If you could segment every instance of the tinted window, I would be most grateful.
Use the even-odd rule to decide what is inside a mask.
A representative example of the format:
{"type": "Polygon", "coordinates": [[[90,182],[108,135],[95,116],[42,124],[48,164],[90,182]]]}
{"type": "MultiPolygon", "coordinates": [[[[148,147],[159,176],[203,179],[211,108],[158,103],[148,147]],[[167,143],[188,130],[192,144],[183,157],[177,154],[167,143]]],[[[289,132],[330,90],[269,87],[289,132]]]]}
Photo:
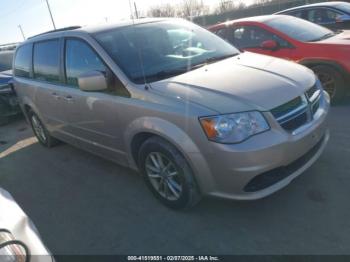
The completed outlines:
{"type": "Polygon", "coordinates": [[[232,29],[229,36],[229,40],[231,43],[239,48],[255,48],[260,47],[263,42],[269,40],[273,40],[277,42],[278,42],[281,47],[289,47],[288,42],[285,41],[279,37],[274,34],[259,27],[255,26],[241,26],[232,29]]]}
{"type": "Polygon", "coordinates": [[[98,56],[87,44],[82,41],[78,40],[66,40],[66,55],[65,62],[67,82],[67,85],[78,86],[78,78],[81,74],[86,73],[92,71],[98,71],[106,73],[107,70],[105,66],[98,56]]]}
{"type": "Polygon", "coordinates": [[[227,29],[225,28],[224,28],[217,30],[215,33],[215,34],[224,39],[227,40],[227,29]]]}
{"type": "Polygon", "coordinates": [[[308,20],[314,23],[321,24],[326,24],[335,23],[337,18],[337,17],[341,15],[340,13],[326,8],[318,8],[316,9],[312,9],[308,11],[307,16],[307,20],[308,20]]]}
{"type": "Polygon", "coordinates": [[[17,51],[15,60],[14,65],[14,74],[19,77],[25,77],[29,78],[30,76],[30,71],[32,52],[32,45],[23,45],[25,46],[21,46],[17,51]]]}
{"type": "Polygon", "coordinates": [[[334,32],[330,31],[330,30],[316,24],[297,18],[290,16],[281,17],[276,18],[272,19],[266,22],[266,24],[275,29],[285,34],[294,39],[305,42],[317,41],[334,35],[334,32]]]}
{"type": "Polygon", "coordinates": [[[216,60],[220,58],[239,54],[238,50],[217,36],[194,24],[182,21],[164,21],[166,22],[147,23],[113,29],[107,32],[102,32],[95,35],[96,39],[131,80],[137,83],[151,82],[167,78],[187,72],[188,68],[193,68],[193,66],[202,64],[211,59],[216,60]]]}
{"type": "Polygon", "coordinates": [[[301,10],[297,10],[299,11],[293,11],[285,14],[293,16],[300,18],[303,18],[303,11],[301,10]]]}
{"type": "Polygon", "coordinates": [[[34,44],[34,56],[33,60],[34,72],[34,78],[39,80],[44,81],[55,83],[59,82],[59,53],[60,55],[59,40],[51,40],[49,41],[41,42],[34,44]]]}

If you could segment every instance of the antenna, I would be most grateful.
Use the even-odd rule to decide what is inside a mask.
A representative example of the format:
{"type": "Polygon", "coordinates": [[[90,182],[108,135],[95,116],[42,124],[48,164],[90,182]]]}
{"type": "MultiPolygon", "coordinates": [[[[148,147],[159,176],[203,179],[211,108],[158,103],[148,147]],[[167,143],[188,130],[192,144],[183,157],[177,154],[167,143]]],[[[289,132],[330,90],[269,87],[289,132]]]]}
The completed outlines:
{"type": "Polygon", "coordinates": [[[20,29],[23,39],[24,40],[26,40],[23,30],[21,25],[18,25],[19,30],[20,29]]]}
{"type": "MultiPolygon", "coordinates": [[[[146,78],[144,70],[144,65],[142,56],[141,52],[139,48],[139,45],[137,45],[138,51],[139,60],[142,72],[143,79],[144,79],[145,88],[147,91],[149,87],[148,87],[146,78]]],[[[136,32],[135,29],[135,24],[133,12],[132,7],[131,0],[129,0],[129,5],[131,16],[132,21],[133,25],[134,33],[136,32]]],[[[135,11],[136,9],[136,5],[134,1],[135,7],[135,11]]]]}

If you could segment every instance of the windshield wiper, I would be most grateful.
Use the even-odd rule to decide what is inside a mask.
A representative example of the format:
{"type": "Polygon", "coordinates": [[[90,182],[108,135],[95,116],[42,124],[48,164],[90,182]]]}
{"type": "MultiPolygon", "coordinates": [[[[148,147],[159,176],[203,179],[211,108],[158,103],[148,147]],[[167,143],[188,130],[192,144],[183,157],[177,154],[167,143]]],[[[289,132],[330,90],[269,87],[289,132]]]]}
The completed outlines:
{"type": "Polygon", "coordinates": [[[325,35],[319,38],[315,39],[314,39],[308,42],[315,42],[323,40],[331,37],[335,35],[336,34],[332,32],[332,33],[325,34],[325,35]]]}
{"type": "Polygon", "coordinates": [[[235,54],[231,54],[222,56],[213,57],[206,59],[206,63],[211,63],[216,62],[221,60],[225,60],[225,59],[233,57],[239,55],[239,53],[233,53],[235,54]]]}
{"type": "Polygon", "coordinates": [[[204,62],[201,62],[192,66],[191,69],[191,70],[196,69],[200,67],[204,66],[208,64],[223,60],[239,55],[239,53],[235,53],[235,54],[226,55],[222,56],[213,57],[205,59],[204,62]]]}
{"type": "Polygon", "coordinates": [[[145,81],[148,82],[156,81],[168,78],[174,76],[182,74],[187,72],[188,71],[187,68],[180,68],[182,69],[167,70],[163,70],[150,75],[142,76],[134,78],[134,81],[138,82],[143,80],[147,80],[145,81]]]}
{"type": "Polygon", "coordinates": [[[145,80],[148,82],[163,80],[164,79],[182,74],[199,68],[211,63],[226,59],[237,55],[240,53],[237,53],[228,55],[209,58],[200,63],[191,65],[190,66],[177,69],[169,70],[164,70],[157,72],[156,73],[144,76],[141,76],[134,78],[134,81],[139,82],[145,80]]]}

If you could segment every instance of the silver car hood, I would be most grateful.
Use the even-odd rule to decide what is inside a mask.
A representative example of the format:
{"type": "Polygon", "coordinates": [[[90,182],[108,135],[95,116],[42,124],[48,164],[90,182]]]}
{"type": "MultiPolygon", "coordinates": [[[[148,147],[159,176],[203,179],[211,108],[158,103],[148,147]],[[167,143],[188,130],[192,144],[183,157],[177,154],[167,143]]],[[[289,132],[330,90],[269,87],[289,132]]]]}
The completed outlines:
{"type": "Polygon", "coordinates": [[[259,110],[266,111],[278,106],[291,100],[305,92],[306,90],[315,84],[315,76],[311,70],[292,62],[267,56],[245,52],[238,56],[215,63],[207,65],[201,68],[164,80],[152,83],[151,88],[165,95],[171,96],[204,106],[221,113],[230,113],[239,111],[254,110],[259,110]]]}

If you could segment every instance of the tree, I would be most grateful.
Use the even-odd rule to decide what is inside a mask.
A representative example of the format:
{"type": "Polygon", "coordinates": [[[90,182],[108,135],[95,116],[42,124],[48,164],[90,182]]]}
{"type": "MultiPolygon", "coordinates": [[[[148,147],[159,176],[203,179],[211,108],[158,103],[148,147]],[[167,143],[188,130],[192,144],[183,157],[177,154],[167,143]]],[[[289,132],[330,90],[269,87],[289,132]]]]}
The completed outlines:
{"type": "Polygon", "coordinates": [[[224,13],[235,9],[235,6],[232,0],[220,0],[219,4],[215,11],[215,13],[220,14],[220,13],[224,13]]]}
{"type": "Polygon", "coordinates": [[[148,12],[148,16],[153,17],[173,17],[177,16],[177,12],[175,7],[169,4],[163,4],[165,5],[154,6],[150,8],[148,12]]]}
{"type": "Polygon", "coordinates": [[[180,7],[180,15],[185,18],[190,19],[191,19],[198,16],[205,15],[209,14],[209,7],[206,5],[204,5],[203,1],[193,0],[183,0],[183,2],[181,6],[180,7]]]}

